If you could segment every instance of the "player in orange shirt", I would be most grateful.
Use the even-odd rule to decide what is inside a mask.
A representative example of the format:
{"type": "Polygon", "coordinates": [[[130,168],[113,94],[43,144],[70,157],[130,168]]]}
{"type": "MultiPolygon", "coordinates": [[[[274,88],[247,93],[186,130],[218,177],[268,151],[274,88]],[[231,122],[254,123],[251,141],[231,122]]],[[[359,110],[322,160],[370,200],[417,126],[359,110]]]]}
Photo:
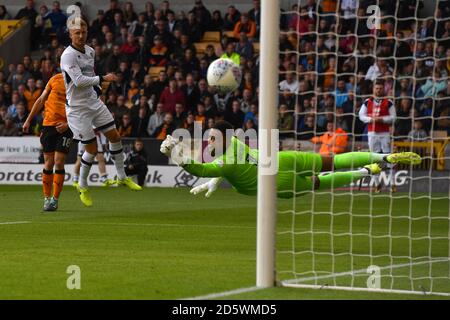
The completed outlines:
{"type": "Polygon", "coordinates": [[[67,123],[65,108],[66,94],[63,77],[62,73],[58,73],[51,78],[41,95],[34,104],[28,117],[23,126],[24,133],[28,131],[32,120],[42,109],[45,104],[43,126],[40,140],[43,147],[44,157],[44,166],[42,179],[44,198],[44,211],[56,211],[58,207],[58,200],[63,186],[65,175],[64,164],[72,142],[73,135],[67,123]],[[51,196],[52,192],[52,183],[53,185],[53,196],[51,196]]]}

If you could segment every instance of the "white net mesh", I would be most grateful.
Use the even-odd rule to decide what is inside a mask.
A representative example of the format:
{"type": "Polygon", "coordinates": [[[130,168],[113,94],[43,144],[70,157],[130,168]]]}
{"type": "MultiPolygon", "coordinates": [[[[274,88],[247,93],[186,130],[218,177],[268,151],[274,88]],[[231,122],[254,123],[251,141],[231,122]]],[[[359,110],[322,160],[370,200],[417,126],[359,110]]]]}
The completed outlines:
{"type": "Polygon", "coordinates": [[[322,1],[291,2],[282,13],[280,49],[280,137],[282,148],[325,153],[370,150],[367,140],[367,125],[359,120],[358,113],[364,101],[372,95],[374,80],[384,79],[384,98],[391,100],[395,107],[397,116],[389,134],[389,147],[393,150],[418,152],[424,159],[420,166],[399,166],[382,172],[379,179],[367,179],[346,187],[324,191],[311,191],[292,200],[280,200],[277,227],[277,278],[285,285],[310,285],[335,287],[450,294],[450,220],[448,135],[450,131],[450,85],[448,77],[450,70],[450,1],[354,1],[322,1]],[[325,134],[329,122],[346,131],[321,145],[312,143],[311,138],[325,134]],[[376,5],[375,11],[367,11],[370,5],[376,5]],[[344,145],[339,136],[348,136],[344,145]]]}

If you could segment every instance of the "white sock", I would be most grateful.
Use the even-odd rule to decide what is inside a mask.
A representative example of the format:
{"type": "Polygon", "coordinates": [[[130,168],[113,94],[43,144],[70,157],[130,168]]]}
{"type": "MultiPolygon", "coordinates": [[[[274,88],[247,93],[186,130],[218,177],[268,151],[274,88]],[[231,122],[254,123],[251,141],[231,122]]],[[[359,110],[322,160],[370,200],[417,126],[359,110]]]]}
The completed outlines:
{"type": "Polygon", "coordinates": [[[114,143],[110,142],[109,145],[109,149],[114,163],[116,168],[118,179],[121,180],[125,179],[126,177],[124,166],[124,158],[122,145],[121,141],[114,143]]]}
{"type": "Polygon", "coordinates": [[[78,182],[79,180],[79,175],[75,174],[74,173],[72,180],[74,182],[78,182]]]}
{"type": "Polygon", "coordinates": [[[371,156],[373,160],[373,162],[378,163],[385,161],[385,159],[384,158],[390,154],[377,153],[373,152],[372,151],[372,155],[371,156]]]}
{"type": "Polygon", "coordinates": [[[365,168],[361,168],[361,169],[355,171],[357,171],[364,177],[370,176],[369,170],[365,168]]]}
{"type": "Polygon", "coordinates": [[[85,151],[82,156],[81,160],[80,175],[79,184],[80,188],[87,188],[88,186],[87,179],[89,175],[90,170],[95,157],[95,155],[91,154],[86,151],[85,151]]]}

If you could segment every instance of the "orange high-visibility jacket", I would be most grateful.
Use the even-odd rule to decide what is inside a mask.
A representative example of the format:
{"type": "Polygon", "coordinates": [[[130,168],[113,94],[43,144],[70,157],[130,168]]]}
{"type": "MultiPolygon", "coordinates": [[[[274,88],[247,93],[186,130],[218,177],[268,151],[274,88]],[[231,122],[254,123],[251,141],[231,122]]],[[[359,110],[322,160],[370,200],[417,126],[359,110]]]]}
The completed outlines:
{"type": "Polygon", "coordinates": [[[326,133],[319,137],[313,137],[310,141],[316,144],[321,142],[321,147],[319,153],[323,155],[329,155],[341,153],[345,152],[347,147],[348,137],[347,133],[341,128],[337,128],[333,133],[326,132],[326,133]]]}

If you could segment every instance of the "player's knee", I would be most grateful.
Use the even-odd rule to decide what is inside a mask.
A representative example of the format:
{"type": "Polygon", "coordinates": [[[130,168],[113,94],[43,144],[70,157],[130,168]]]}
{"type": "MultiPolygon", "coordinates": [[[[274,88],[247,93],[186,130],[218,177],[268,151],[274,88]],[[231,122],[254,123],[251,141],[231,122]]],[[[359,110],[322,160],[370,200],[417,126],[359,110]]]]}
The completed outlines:
{"type": "Polygon", "coordinates": [[[113,129],[105,133],[105,135],[111,143],[116,143],[121,141],[121,138],[117,130],[115,129],[113,129]]]}

